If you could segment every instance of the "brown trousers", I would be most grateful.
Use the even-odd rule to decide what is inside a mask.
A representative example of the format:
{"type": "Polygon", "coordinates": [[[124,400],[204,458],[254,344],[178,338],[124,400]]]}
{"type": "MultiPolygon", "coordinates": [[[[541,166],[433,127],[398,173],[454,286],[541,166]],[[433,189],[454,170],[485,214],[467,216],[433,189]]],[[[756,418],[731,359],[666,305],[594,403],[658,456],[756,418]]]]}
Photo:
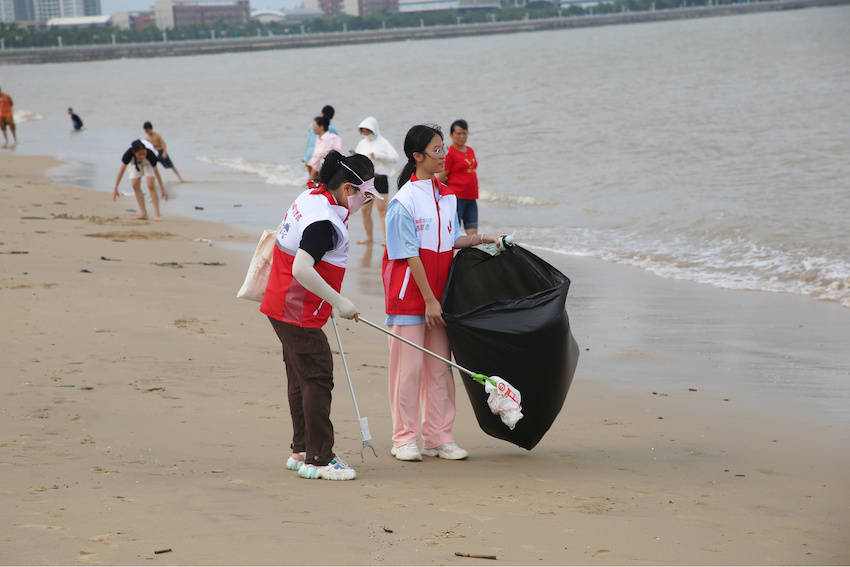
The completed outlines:
{"type": "Polygon", "coordinates": [[[288,397],[293,429],[292,452],[306,452],[306,463],[321,466],[327,465],[333,458],[334,432],[330,417],[333,383],[333,360],[326,336],[321,329],[299,327],[268,317],[281,343],[287,378],[288,397]]]}

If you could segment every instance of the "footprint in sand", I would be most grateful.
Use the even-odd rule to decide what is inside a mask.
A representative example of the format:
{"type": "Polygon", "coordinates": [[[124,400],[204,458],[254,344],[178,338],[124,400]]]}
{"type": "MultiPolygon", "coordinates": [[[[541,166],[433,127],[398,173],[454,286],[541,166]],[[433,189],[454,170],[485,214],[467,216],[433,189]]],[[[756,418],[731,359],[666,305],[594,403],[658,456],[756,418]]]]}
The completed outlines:
{"type": "Polygon", "coordinates": [[[147,232],[135,230],[131,230],[127,231],[113,231],[85,234],[84,236],[89,237],[111,239],[138,240],[155,240],[168,239],[176,236],[172,233],[168,232],[157,232],[155,231],[147,232]]]}
{"type": "Polygon", "coordinates": [[[200,322],[197,318],[191,317],[193,318],[183,318],[174,320],[174,325],[176,328],[190,330],[194,331],[198,334],[204,334],[205,332],[204,328],[201,326],[200,322]]]}

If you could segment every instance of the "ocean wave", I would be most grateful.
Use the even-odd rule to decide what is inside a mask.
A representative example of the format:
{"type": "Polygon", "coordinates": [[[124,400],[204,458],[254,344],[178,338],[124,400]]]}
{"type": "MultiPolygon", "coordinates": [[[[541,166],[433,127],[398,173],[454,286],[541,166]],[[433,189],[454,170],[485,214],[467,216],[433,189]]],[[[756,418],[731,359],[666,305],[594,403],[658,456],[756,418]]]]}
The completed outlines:
{"type": "Polygon", "coordinates": [[[483,201],[496,202],[506,204],[528,206],[543,206],[549,204],[530,196],[491,191],[479,190],[479,200],[483,201]]]}
{"type": "Polygon", "coordinates": [[[717,238],[698,241],[684,237],[675,237],[665,240],[644,238],[639,235],[615,230],[581,229],[567,229],[556,236],[550,232],[525,228],[518,232],[519,237],[532,248],[559,254],[594,257],[611,262],[635,266],[669,279],[687,280],[729,289],[793,293],[836,302],[850,309],[850,263],[846,259],[831,257],[808,249],[798,248],[786,250],[750,241],[742,237],[717,238]]]}
{"type": "Polygon", "coordinates": [[[37,120],[43,119],[43,116],[35,112],[26,110],[19,110],[13,112],[13,118],[16,124],[37,120]]]}
{"type": "Polygon", "coordinates": [[[216,158],[204,156],[198,156],[197,160],[203,162],[224,167],[238,171],[255,174],[264,179],[269,184],[291,186],[303,186],[306,179],[306,172],[302,166],[282,165],[249,160],[242,158],[216,158]]]}

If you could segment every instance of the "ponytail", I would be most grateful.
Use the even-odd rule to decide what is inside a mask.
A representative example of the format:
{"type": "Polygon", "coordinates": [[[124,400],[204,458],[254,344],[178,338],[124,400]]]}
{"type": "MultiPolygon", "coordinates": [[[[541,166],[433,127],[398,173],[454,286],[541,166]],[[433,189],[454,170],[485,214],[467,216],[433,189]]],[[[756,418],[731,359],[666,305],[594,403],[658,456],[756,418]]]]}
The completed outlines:
{"type": "Polygon", "coordinates": [[[416,163],[413,153],[423,153],[432,139],[436,134],[443,140],[443,135],[439,127],[435,125],[415,125],[409,129],[405,137],[404,144],[404,152],[408,160],[397,179],[397,186],[400,188],[409,181],[411,176],[416,171],[416,163]]]}
{"type": "Polygon", "coordinates": [[[406,163],[397,179],[397,187],[401,187],[409,181],[416,168],[415,160],[411,156],[406,163]]]}
{"type": "Polygon", "coordinates": [[[374,166],[369,158],[360,154],[345,157],[335,150],[331,150],[327,155],[322,165],[318,180],[330,190],[338,189],[343,183],[348,182],[358,185],[364,181],[374,177],[374,166]],[[346,167],[342,166],[343,162],[346,167]]]}

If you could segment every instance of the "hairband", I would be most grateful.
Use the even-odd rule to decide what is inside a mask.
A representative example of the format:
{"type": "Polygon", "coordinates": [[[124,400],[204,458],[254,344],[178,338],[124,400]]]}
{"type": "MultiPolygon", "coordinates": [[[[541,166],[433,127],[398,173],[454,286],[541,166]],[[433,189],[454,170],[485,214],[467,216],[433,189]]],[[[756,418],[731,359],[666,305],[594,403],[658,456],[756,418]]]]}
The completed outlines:
{"type": "MultiPolygon", "coordinates": [[[[360,180],[360,185],[352,183],[352,185],[353,185],[359,189],[361,185],[363,185],[367,182],[362,180],[364,179],[358,175],[357,172],[350,168],[344,161],[340,160],[339,164],[343,167],[349,171],[354,174],[355,177],[360,180]]],[[[373,185],[374,187],[374,182],[373,185]]]]}

